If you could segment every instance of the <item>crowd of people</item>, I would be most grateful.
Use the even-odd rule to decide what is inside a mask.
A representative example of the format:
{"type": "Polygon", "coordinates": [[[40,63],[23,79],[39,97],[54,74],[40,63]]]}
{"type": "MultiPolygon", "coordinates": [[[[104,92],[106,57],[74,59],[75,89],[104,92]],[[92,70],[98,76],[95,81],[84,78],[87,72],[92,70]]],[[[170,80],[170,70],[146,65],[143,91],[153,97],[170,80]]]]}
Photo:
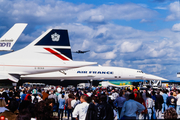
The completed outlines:
{"type": "Polygon", "coordinates": [[[120,120],[129,119],[177,119],[180,112],[180,94],[179,90],[174,89],[169,91],[166,89],[161,89],[155,90],[151,89],[145,90],[138,90],[135,86],[133,89],[127,88],[111,88],[113,89],[98,87],[94,89],[70,89],[66,89],[61,86],[57,86],[56,89],[49,89],[37,88],[35,85],[33,88],[20,86],[18,90],[16,87],[11,89],[5,88],[7,89],[2,88],[0,91],[0,120],[61,120],[65,119],[72,120],[112,120],[119,119],[120,120]]]}

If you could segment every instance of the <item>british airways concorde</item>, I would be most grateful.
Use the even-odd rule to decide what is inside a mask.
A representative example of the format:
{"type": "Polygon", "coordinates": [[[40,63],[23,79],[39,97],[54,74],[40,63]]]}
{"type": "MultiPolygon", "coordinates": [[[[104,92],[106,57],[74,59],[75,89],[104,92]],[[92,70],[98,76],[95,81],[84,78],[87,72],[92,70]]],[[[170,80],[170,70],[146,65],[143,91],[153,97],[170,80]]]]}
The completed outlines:
{"type": "Polygon", "coordinates": [[[0,51],[14,51],[10,49],[12,48],[14,44],[17,40],[27,25],[26,23],[18,23],[14,24],[11,28],[11,29],[8,30],[0,39],[0,51]]]}
{"type": "Polygon", "coordinates": [[[35,74],[39,73],[50,72],[69,69],[71,68],[75,68],[89,65],[98,64],[95,62],[73,61],[71,57],[71,49],[69,41],[69,38],[67,30],[51,29],[49,29],[40,36],[26,47],[20,50],[0,56],[0,80],[8,79],[14,82],[18,82],[18,79],[19,81],[21,75],[35,74]]]}

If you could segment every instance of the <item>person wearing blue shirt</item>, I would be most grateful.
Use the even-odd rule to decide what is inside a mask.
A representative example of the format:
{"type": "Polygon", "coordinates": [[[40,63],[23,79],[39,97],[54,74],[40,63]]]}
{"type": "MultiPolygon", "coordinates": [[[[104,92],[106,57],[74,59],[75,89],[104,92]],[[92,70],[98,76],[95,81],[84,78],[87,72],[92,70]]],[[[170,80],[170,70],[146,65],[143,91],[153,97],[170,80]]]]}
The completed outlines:
{"type": "Polygon", "coordinates": [[[61,120],[63,119],[63,115],[65,102],[64,95],[62,95],[62,99],[61,97],[58,102],[59,102],[59,107],[58,114],[58,118],[59,116],[61,120]]]}
{"type": "Polygon", "coordinates": [[[163,90],[163,94],[162,94],[164,102],[162,106],[162,113],[164,113],[164,112],[168,107],[166,103],[167,97],[168,97],[167,92],[167,90],[163,90]]]}
{"type": "Polygon", "coordinates": [[[24,100],[26,96],[26,92],[27,93],[24,89],[22,96],[21,94],[21,100],[24,100]]]}
{"type": "Polygon", "coordinates": [[[129,100],[125,102],[122,108],[121,112],[120,119],[124,119],[122,118],[127,119],[136,119],[136,114],[137,112],[140,113],[144,110],[145,110],[144,104],[143,106],[141,103],[140,103],[134,100],[134,93],[131,93],[129,96],[129,100]]]}
{"type": "Polygon", "coordinates": [[[118,98],[117,97],[113,103],[115,107],[116,106],[118,109],[118,114],[120,118],[120,115],[123,105],[126,100],[126,98],[122,97],[123,93],[122,91],[121,91],[118,98]]]}

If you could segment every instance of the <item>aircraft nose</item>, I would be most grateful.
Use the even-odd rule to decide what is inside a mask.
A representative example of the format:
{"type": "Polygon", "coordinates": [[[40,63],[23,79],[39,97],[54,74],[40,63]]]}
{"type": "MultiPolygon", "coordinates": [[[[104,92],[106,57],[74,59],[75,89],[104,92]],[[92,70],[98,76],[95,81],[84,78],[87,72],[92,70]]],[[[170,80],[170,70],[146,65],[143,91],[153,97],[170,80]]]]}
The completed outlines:
{"type": "Polygon", "coordinates": [[[149,74],[146,74],[143,76],[144,80],[155,80],[168,81],[167,79],[153,75],[149,74]]]}

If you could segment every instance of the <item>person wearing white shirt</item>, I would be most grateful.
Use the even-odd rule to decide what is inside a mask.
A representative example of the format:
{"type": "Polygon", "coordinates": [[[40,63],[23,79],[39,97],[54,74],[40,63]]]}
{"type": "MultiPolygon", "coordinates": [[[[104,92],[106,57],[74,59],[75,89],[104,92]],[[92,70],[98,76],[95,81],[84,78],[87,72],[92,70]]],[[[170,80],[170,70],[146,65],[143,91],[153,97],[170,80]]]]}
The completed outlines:
{"type": "Polygon", "coordinates": [[[61,91],[61,90],[60,86],[58,86],[57,91],[59,94],[61,91]]]}
{"type": "Polygon", "coordinates": [[[74,110],[74,104],[75,106],[76,99],[74,98],[71,102],[71,106],[74,110]]]}
{"type": "Polygon", "coordinates": [[[82,95],[80,98],[80,100],[82,103],[77,105],[74,110],[73,113],[73,118],[76,118],[76,120],[81,120],[85,120],[87,112],[89,105],[87,102],[87,98],[88,99],[86,95],[82,95]],[[79,119],[78,118],[79,115],[79,119]]]}
{"type": "Polygon", "coordinates": [[[87,94],[90,98],[92,94],[90,90],[87,92],[87,94]]]}
{"type": "Polygon", "coordinates": [[[178,89],[178,94],[176,98],[177,98],[177,104],[176,102],[177,107],[176,105],[176,111],[179,116],[180,112],[180,91],[178,89]]]}

